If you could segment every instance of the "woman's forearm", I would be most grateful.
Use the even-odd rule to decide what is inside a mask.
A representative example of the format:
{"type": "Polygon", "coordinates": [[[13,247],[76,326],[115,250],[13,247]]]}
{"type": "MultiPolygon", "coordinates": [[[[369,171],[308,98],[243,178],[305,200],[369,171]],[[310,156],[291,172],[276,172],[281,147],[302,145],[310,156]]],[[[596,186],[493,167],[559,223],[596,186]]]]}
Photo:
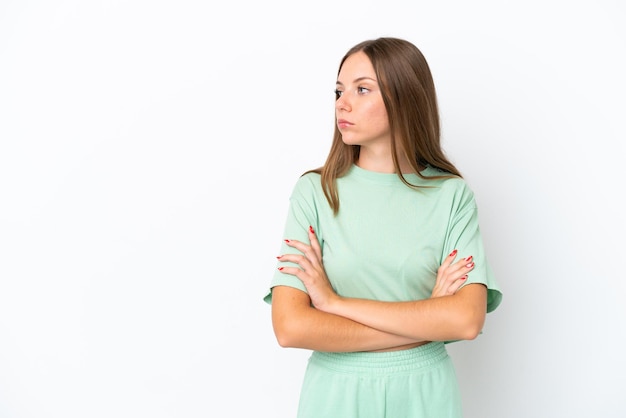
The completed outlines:
{"type": "Polygon", "coordinates": [[[274,291],[272,306],[272,321],[275,334],[279,344],[283,347],[301,348],[321,351],[344,352],[369,351],[391,349],[397,347],[422,341],[418,339],[394,334],[376,329],[348,318],[319,310],[310,306],[308,296],[301,291],[289,288],[277,287],[274,291]]]}
{"type": "Polygon", "coordinates": [[[326,312],[346,318],[383,332],[398,335],[417,340],[443,341],[472,339],[476,337],[482,329],[486,313],[486,287],[480,284],[472,284],[466,286],[453,295],[416,301],[400,302],[384,302],[371,300],[348,298],[335,298],[331,304],[322,308],[326,312]]]}

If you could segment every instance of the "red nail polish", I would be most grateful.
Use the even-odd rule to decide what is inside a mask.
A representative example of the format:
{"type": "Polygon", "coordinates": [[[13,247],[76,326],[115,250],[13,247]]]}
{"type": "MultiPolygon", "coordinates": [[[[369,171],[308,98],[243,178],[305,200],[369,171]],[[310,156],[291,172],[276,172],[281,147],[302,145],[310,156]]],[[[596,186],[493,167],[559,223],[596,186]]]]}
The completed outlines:
{"type": "Polygon", "coordinates": [[[282,255],[280,255],[275,258],[279,259],[282,258],[282,255]]]}
{"type": "Polygon", "coordinates": [[[473,256],[469,256],[465,258],[465,261],[469,261],[468,262],[472,260],[473,258],[473,256]]]}
{"type": "Polygon", "coordinates": [[[449,256],[453,256],[456,255],[457,251],[457,249],[453,250],[449,255],[449,256]]]}
{"type": "Polygon", "coordinates": [[[312,226],[309,226],[309,230],[311,233],[315,233],[315,232],[312,226]]]}
{"type": "Polygon", "coordinates": [[[291,241],[287,239],[283,240],[287,243],[288,243],[291,241]]]}
{"type": "Polygon", "coordinates": [[[466,267],[470,268],[474,266],[474,263],[472,262],[468,264],[467,263],[466,267]]]}
{"type": "Polygon", "coordinates": [[[279,267],[278,270],[281,271],[285,268],[283,267],[279,267]]]}

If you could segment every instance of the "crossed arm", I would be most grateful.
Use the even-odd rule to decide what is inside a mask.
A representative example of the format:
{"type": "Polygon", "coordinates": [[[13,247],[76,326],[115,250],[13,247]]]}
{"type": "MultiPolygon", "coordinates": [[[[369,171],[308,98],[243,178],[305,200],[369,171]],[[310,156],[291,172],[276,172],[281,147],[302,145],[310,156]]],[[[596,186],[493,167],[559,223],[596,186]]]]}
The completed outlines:
{"type": "Polygon", "coordinates": [[[455,252],[449,255],[438,270],[436,284],[429,299],[403,302],[389,302],[341,297],[334,292],[324,270],[319,243],[311,227],[309,233],[310,245],[293,240],[287,244],[299,250],[302,254],[287,254],[280,256],[280,260],[296,263],[299,267],[283,267],[281,271],[286,274],[292,274],[302,281],[308,293],[286,286],[274,286],[272,301],[272,321],[276,337],[281,346],[302,348],[324,351],[368,351],[392,349],[424,341],[445,341],[475,338],[480,332],[485,321],[487,290],[483,284],[470,284],[461,288],[473,266],[470,257],[454,262],[455,252]]]}

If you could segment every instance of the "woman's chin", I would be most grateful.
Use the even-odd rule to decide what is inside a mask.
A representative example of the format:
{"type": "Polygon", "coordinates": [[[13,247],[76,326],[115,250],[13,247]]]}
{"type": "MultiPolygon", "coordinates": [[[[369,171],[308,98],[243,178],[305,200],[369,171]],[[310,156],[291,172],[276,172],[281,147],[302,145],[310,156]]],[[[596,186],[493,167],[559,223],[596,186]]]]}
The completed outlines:
{"type": "Polygon", "coordinates": [[[353,138],[350,138],[342,137],[343,144],[355,146],[356,145],[361,145],[358,141],[353,138]]]}

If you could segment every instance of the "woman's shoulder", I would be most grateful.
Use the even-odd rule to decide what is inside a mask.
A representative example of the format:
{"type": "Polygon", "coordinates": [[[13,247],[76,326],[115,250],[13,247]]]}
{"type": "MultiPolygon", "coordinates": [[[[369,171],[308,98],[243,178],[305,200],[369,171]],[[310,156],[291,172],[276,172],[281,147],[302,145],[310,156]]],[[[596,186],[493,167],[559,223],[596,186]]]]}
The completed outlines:
{"type": "Polygon", "coordinates": [[[312,195],[318,194],[322,190],[321,183],[321,176],[319,173],[312,171],[307,171],[299,176],[296,180],[293,189],[293,195],[312,195]]]}
{"type": "Polygon", "coordinates": [[[307,171],[300,175],[296,182],[296,186],[303,187],[316,187],[321,185],[321,175],[319,172],[310,170],[312,171],[307,171]]]}
{"type": "Polygon", "coordinates": [[[440,169],[428,166],[429,167],[421,173],[428,178],[427,185],[429,182],[431,186],[435,186],[439,191],[441,193],[448,195],[452,200],[461,201],[465,203],[471,203],[474,199],[474,193],[468,182],[462,177],[454,175],[440,169]]]}
{"type": "Polygon", "coordinates": [[[450,173],[444,170],[431,166],[427,166],[421,173],[428,181],[435,182],[439,185],[444,186],[451,189],[469,189],[469,186],[465,179],[459,176],[450,173]]]}

